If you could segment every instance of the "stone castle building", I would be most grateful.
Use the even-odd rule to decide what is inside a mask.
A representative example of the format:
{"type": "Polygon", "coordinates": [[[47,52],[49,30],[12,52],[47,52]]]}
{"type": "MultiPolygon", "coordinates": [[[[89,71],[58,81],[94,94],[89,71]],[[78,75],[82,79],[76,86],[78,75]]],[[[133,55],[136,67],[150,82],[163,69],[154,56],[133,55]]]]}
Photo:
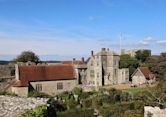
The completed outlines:
{"type": "Polygon", "coordinates": [[[151,56],[151,50],[149,49],[132,49],[128,50],[124,49],[121,49],[120,55],[128,54],[129,55],[132,57],[135,57],[137,51],[149,51],[149,52],[151,56]]]}
{"type": "Polygon", "coordinates": [[[106,85],[115,84],[128,83],[129,81],[129,68],[119,69],[119,64],[120,56],[106,48],[102,48],[100,52],[96,53],[95,55],[93,51],[92,50],[90,56],[85,62],[84,57],[80,60],[73,59],[72,61],[63,61],[60,63],[51,65],[49,64],[41,64],[37,65],[33,64],[18,64],[15,69],[16,77],[13,82],[12,91],[17,94],[21,96],[25,96],[27,95],[29,91],[35,90],[50,94],[51,95],[55,95],[65,91],[71,91],[74,87],[78,86],[85,87],[93,87],[97,88],[106,85]]]}
{"type": "Polygon", "coordinates": [[[119,64],[120,56],[115,53],[108,50],[110,49],[102,48],[101,51],[95,54],[93,53],[95,52],[91,51],[91,55],[86,62],[84,66],[82,65],[77,66],[76,69],[78,69],[78,81],[80,81],[79,84],[82,84],[88,86],[95,86],[95,87],[107,85],[114,84],[128,83],[129,81],[129,69],[125,68],[123,69],[119,69],[119,64]]]}

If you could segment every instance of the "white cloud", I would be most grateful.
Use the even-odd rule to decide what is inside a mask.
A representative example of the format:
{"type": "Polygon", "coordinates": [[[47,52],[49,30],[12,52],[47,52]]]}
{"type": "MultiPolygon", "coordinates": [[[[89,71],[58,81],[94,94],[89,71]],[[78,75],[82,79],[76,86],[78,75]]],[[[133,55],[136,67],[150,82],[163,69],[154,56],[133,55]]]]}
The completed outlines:
{"type": "Polygon", "coordinates": [[[145,38],[144,39],[139,41],[139,44],[144,45],[149,45],[155,40],[151,37],[149,36],[145,38]]]}
{"type": "Polygon", "coordinates": [[[166,44],[166,40],[161,40],[156,42],[159,44],[164,44],[165,45],[166,44]]]}

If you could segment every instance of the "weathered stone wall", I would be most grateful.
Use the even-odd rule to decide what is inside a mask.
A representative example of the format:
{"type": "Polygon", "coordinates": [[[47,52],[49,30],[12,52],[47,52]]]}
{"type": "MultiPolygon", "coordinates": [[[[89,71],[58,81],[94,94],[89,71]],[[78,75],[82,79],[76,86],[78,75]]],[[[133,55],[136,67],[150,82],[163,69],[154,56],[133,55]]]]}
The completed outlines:
{"type": "Polygon", "coordinates": [[[35,106],[43,105],[47,104],[47,100],[49,99],[43,98],[24,98],[18,97],[4,96],[0,96],[0,117],[14,117],[24,111],[24,109],[31,109],[37,107],[35,106]]]}
{"type": "Polygon", "coordinates": [[[14,65],[0,65],[0,78],[3,77],[1,78],[9,76],[14,76],[15,74],[14,73],[14,69],[15,69],[14,65]]]}
{"type": "MultiPolygon", "coordinates": [[[[0,65],[0,91],[5,90],[6,87],[10,84],[11,80],[13,80],[15,77],[15,69],[14,65],[0,65]]],[[[10,90],[9,88],[8,90],[10,90]]]]}
{"type": "Polygon", "coordinates": [[[78,81],[74,80],[59,80],[57,81],[45,81],[31,82],[30,83],[33,88],[33,89],[37,89],[36,88],[37,85],[41,85],[41,92],[43,92],[50,95],[56,95],[65,91],[72,91],[73,88],[76,87],[76,82],[78,81]],[[57,85],[58,83],[62,83],[62,89],[57,89],[57,85]]]}
{"type": "Polygon", "coordinates": [[[166,117],[166,109],[161,109],[158,107],[145,106],[144,109],[144,117],[166,117]]]}

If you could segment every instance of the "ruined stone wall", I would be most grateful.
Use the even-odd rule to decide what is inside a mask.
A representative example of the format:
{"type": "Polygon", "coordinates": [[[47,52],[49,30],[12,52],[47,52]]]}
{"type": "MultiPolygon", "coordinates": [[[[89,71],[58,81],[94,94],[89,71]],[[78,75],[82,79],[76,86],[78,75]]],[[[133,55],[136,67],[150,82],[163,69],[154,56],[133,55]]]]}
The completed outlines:
{"type": "Polygon", "coordinates": [[[158,107],[145,106],[144,109],[144,117],[166,117],[166,109],[161,109],[158,107]]]}
{"type": "Polygon", "coordinates": [[[48,99],[44,98],[24,98],[18,97],[4,96],[0,96],[0,117],[14,117],[22,112],[26,109],[31,109],[37,107],[35,106],[43,105],[47,104],[48,99]]]}
{"type": "Polygon", "coordinates": [[[6,87],[10,84],[11,80],[13,80],[15,77],[15,66],[13,65],[0,65],[0,91],[5,90],[6,87]]]}
{"type": "Polygon", "coordinates": [[[14,65],[0,65],[0,78],[11,76],[14,76],[15,75],[14,70],[15,69],[14,65]]]}

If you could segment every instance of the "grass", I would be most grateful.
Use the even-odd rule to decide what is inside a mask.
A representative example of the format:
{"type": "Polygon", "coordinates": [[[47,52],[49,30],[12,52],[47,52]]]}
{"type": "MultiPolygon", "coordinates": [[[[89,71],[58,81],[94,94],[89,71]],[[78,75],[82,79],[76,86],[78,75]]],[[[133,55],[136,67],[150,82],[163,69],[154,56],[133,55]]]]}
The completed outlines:
{"type": "Polygon", "coordinates": [[[149,90],[153,90],[153,88],[151,87],[145,87],[143,88],[137,87],[135,88],[131,88],[123,90],[124,91],[129,92],[135,95],[136,94],[149,90]]]}

